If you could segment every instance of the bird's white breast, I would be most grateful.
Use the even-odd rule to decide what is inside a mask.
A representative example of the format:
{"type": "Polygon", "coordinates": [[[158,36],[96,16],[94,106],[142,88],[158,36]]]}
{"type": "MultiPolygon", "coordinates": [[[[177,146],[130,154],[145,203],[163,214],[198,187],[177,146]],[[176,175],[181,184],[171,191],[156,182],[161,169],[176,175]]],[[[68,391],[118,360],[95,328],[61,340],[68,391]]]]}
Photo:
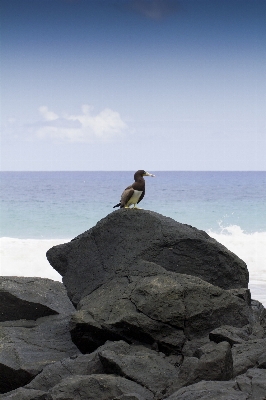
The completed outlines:
{"type": "Polygon", "coordinates": [[[129,205],[131,204],[135,204],[137,203],[139,199],[142,194],[142,191],[134,190],[134,193],[130,199],[127,204],[129,205]]]}

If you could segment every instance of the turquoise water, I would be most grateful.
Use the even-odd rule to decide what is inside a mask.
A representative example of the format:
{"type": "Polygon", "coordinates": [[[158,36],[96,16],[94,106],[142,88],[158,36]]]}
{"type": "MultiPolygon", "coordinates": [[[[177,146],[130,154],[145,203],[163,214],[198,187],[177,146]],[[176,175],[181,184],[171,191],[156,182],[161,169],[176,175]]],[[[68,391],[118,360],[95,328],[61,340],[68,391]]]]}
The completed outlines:
{"type": "MultiPolygon", "coordinates": [[[[1,226],[0,237],[48,239],[55,238],[71,238],[95,225],[97,221],[113,211],[113,206],[119,202],[121,193],[125,187],[133,182],[133,172],[2,172],[0,176],[1,180],[1,226]]],[[[142,208],[152,210],[173,218],[180,222],[189,224],[204,230],[220,231],[223,226],[238,225],[245,233],[266,232],[266,172],[168,172],[148,171],[156,174],[155,178],[146,177],[146,195],[140,204],[142,208]]]]}

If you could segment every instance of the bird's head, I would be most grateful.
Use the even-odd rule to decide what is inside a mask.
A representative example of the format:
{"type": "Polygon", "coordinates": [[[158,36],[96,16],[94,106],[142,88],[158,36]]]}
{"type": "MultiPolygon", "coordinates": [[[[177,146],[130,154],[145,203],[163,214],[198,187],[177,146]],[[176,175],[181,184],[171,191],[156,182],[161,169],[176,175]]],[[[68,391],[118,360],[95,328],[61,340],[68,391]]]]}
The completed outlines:
{"type": "Polygon", "coordinates": [[[134,177],[139,176],[139,175],[143,177],[144,176],[156,177],[154,176],[156,175],[151,174],[148,172],[144,170],[139,170],[135,173],[134,177]]]}

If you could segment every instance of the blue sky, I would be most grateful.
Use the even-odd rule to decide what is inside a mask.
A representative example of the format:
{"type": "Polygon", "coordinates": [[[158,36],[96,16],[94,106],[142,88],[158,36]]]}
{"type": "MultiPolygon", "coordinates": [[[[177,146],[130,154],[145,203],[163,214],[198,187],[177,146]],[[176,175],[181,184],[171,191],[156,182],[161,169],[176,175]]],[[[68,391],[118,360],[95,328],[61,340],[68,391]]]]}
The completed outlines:
{"type": "Polygon", "coordinates": [[[266,0],[24,0],[1,0],[1,170],[128,170],[145,169],[153,171],[162,170],[266,170],[266,0]]]}

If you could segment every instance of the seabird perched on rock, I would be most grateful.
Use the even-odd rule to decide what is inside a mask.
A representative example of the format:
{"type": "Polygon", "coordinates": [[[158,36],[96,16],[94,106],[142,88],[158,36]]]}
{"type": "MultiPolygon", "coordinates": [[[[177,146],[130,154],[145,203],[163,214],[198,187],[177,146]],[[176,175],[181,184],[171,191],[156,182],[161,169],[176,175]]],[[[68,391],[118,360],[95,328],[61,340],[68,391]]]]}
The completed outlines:
{"type": "Polygon", "coordinates": [[[129,208],[133,203],[133,208],[137,209],[139,208],[135,206],[144,198],[145,192],[145,181],[143,177],[144,176],[149,176],[154,177],[155,175],[149,173],[143,170],[137,170],[139,171],[135,172],[134,177],[135,182],[131,185],[126,188],[122,193],[120,203],[119,203],[112,208],[114,208],[118,207],[123,208],[129,208]]]}

